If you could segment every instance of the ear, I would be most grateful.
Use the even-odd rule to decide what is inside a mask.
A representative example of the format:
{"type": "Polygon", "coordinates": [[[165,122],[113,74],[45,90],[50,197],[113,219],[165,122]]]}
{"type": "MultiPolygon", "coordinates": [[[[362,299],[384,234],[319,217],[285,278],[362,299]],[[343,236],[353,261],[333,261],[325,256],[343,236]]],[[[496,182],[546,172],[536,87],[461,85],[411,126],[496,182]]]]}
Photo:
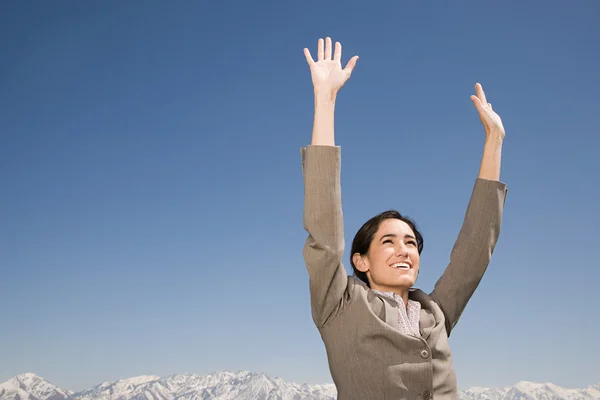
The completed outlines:
{"type": "Polygon", "coordinates": [[[363,256],[358,253],[356,253],[352,256],[352,260],[355,266],[359,271],[363,272],[367,272],[369,269],[368,263],[363,256]]]}

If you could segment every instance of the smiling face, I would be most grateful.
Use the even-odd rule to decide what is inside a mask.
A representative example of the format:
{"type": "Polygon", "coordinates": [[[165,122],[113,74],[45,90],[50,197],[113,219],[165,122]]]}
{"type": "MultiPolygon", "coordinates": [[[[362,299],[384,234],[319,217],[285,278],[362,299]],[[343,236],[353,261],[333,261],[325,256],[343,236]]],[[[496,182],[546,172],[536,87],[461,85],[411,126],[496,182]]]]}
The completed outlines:
{"type": "Polygon", "coordinates": [[[407,223],[399,219],[394,218],[381,221],[366,254],[362,255],[355,253],[352,260],[357,270],[365,273],[372,289],[388,292],[394,292],[402,296],[407,295],[409,289],[415,284],[418,275],[420,258],[417,239],[415,233],[407,223]]]}

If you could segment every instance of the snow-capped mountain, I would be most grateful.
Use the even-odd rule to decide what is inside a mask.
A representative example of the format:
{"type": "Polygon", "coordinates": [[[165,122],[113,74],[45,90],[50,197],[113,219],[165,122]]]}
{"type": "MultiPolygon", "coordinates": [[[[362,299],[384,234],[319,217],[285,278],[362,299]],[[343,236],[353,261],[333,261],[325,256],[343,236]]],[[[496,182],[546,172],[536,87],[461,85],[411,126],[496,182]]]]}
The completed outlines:
{"type": "Polygon", "coordinates": [[[335,385],[301,385],[287,382],[281,379],[269,377],[263,374],[245,372],[221,372],[205,376],[190,374],[178,374],[164,378],[153,376],[145,376],[122,380],[112,383],[104,383],[85,391],[76,394],[77,400],[176,400],[214,399],[219,400],[243,400],[247,399],[292,400],[302,399],[311,400],[335,400],[335,385]]]}
{"type": "Polygon", "coordinates": [[[585,389],[565,389],[551,383],[535,383],[522,381],[514,386],[496,389],[486,388],[472,388],[459,393],[459,400],[596,400],[600,399],[600,385],[590,386],[585,389]]]}
{"type": "Polygon", "coordinates": [[[61,389],[32,373],[26,373],[14,377],[0,384],[0,400],[71,400],[72,392],[67,390],[61,389]]]}
{"type": "Polygon", "coordinates": [[[163,378],[155,376],[142,376],[111,382],[106,382],[78,393],[68,392],[58,388],[38,377],[35,382],[30,379],[32,386],[22,385],[18,387],[8,383],[15,380],[20,381],[24,377],[36,377],[32,374],[19,375],[0,385],[0,400],[198,400],[202,399],[227,400],[336,400],[336,390],[334,384],[314,385],[290,383],[278,378],[273,378],[265,375],[245,371],[239,372],[230,372],[226,371],[203,376],[194,374],[178,374],[163,378]],[[43,392],[38,389],[42,386],[46,388],[54,388],[55,392],[47,391],[43,392]],[[34,393],[48,393],[48,396],[33,396],[34,393]],[[50,397],[56,393],[62,393],[64,397],[50,397]]]}
{"type": "MultiPolygon", "coordinates": [[[[293,383],[261,374],[244,371],[238,372],[225,371],[208,375],[186,374],[178,374],[162,378],[157,376],[142,376],[111,382],[106,382],[78,393],[59,388],[31,373],[16,376],[0,384],[0,400],[199,400],[203,399],[222,400],[336,400],[336,390],[334,384],[313,385],[293,383]]],[[[519,382],[516,386],[501,388],[473,388],[459,392],[459,400],[600,400],[600,384],[583,389],[567,389],[548,383],[519,382]]]]}

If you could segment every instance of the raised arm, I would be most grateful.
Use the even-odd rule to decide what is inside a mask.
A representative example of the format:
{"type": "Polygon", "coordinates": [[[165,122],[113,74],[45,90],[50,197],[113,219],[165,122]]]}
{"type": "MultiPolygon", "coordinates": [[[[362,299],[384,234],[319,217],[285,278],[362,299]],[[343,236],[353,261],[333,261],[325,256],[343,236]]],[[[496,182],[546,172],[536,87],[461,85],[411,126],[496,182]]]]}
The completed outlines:
{"type": "Polygon", "coordinates": [[[488,266],[499,236],[506,193],[506,185],[499,182],[502,146],[505,133],[501,118],[492,110],[492,106],[487,101],[481,85],[476,84],[476,96],[471,96],[485,130],[486,136],[479,174],[474,186],[461,229],[452,251],[449,264],[441,278],[437,282],[431,295],[442,309],[446,318],[446,327],[448,335],[457,323],[467,303],[478,286],[488,266]]]}
{"type": "Polygon", "coordinates": [[[312,313],[315,324],[320,327],[326,324],[338,309],[347,285],[347,275],[342,262],[344,247],[343,224],[340,181],[340,148],[334,145],[334,112],[337,93],[349,78],[358,58],[354,56],[343,70],[341,66],[341,44],[336,42],[335,51],[332,58],[331,38],[318,40],[318,62],[313,60],[308,49],[303,49],[310,68],[314,90],[315,102],[314,120],[311,146],[301,149],[304,186],[304,228],[309,233],[304,246],[303,253],[310,280],[310,289],[312,313]]]}

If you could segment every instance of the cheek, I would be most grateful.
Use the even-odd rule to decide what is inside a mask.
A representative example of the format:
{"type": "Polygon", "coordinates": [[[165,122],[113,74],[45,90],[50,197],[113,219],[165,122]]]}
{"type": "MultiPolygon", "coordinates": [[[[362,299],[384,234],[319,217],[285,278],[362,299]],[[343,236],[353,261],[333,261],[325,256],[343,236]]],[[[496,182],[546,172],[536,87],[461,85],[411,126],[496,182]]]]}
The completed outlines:
{"type": "Polygon", "coordinates": [[[380,271],[385,271],[390,257],[393,257],[393,251],[390,252],[389,249],[380,248],[370,254],[369,259],[369,268],[371,272],[377,274],[382,272],[380,271]]]}
{"type": "Polygon", "coordinates": [[[392,248],[391,250],[389,246],[387,247],[375,247],[370,249],[368,255],[370,260],[375,263],[379,262],[390,256],[390,254],[393,254],[393,250],[392,248]],[[392,252],[389,251],[392,250],[392,252]]]}
{"type": "Polygon", "coordinates": [[[418,250],[415,249],[414,252],[411,253],[410,257],[414,264],[418,264],[416,265],[418,266],[420,262],[420,253],[419,255],[418,250]]]}
{"type": "Polygon", "coordinates": [[[384,247],[386,248],[380,248],[377,253],[376,258],[378,262],[387,264],[387,260],[388,260],[395,255],[395,251],[393,248],[389,247],[384,247]]]}

